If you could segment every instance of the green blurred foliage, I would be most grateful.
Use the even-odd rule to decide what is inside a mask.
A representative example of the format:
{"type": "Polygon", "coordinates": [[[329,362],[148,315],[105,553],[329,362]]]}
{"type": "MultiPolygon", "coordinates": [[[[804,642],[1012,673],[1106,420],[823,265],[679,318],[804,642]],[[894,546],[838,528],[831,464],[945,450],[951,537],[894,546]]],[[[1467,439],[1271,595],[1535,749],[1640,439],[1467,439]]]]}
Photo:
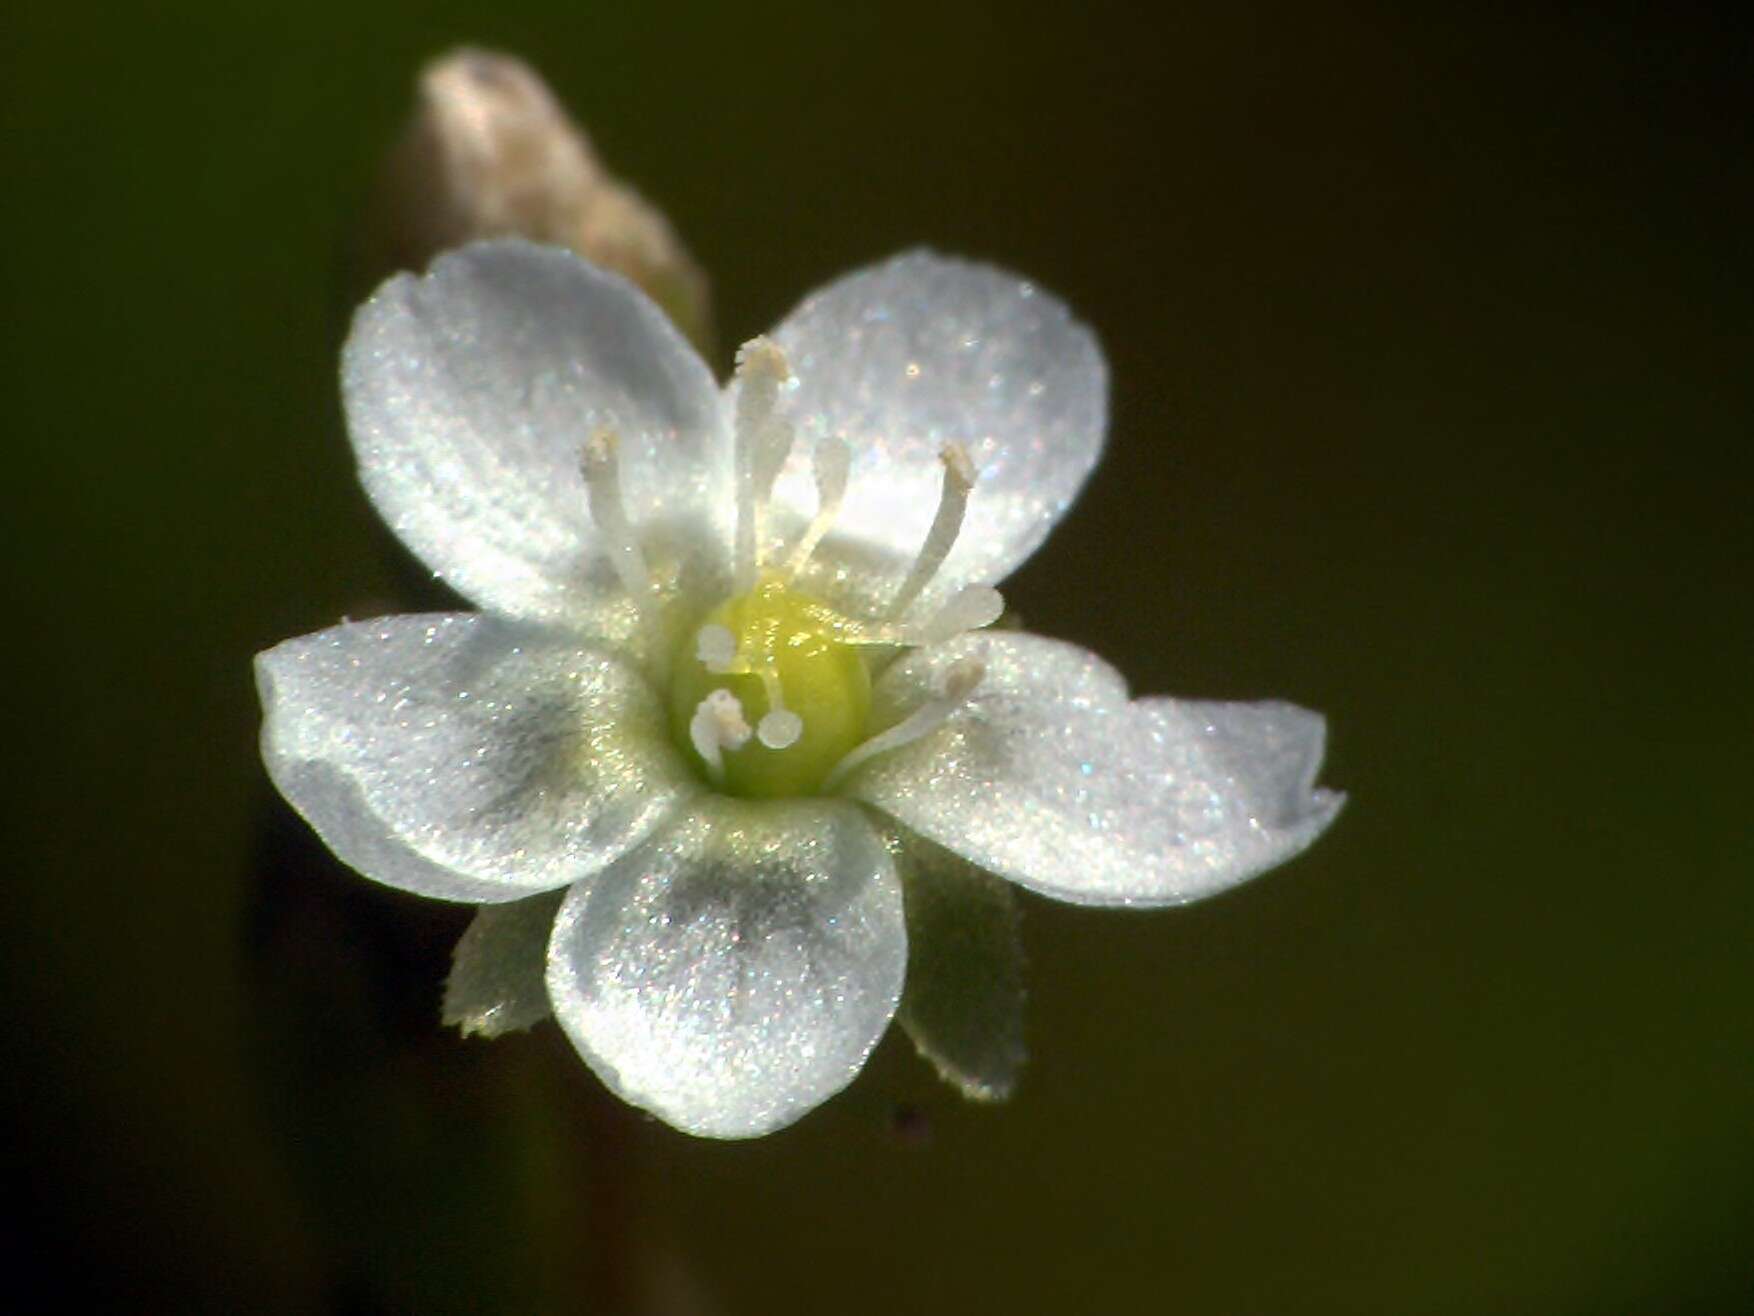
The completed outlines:
{"type": "Polygon", "coordinates": [[[29,1278],[128,1309],[321,1310],[1703,1312],[1754,1299],[1754,841],[1749,821],[1750,485],[1732,474],[1750,433],[1750,55],[1732,10],[1275,5],[1023,12],[1011,6],[235,5],[215,1],[89,9],[27,3],[0,16],[1,246],[13,670],[0,973],[10,1011],[3,1096],[29,1278]],[[618,171],[666,208],[713,278],[722,341],[750,336],[832,274],[916,242],[1003,262],[1066,296],[1104,339],[1115,380],[1111,454],[1073,516],[1007,593],[1035,629],[1096,646],[1147,691],[1293,698],[1330,715],[1330,781],[1353,795],[1336,831],[1292,867],[1204,906],[1145,916],[1026,903],[1032,1062],[1009,1105],[967,1108],[893,1035],[855,1087],[792,1131],[744,1146],[694,1142],[606,1101],[551,1027],[488,1046],[438,1029],[444,959],[466,916],[374,891],[330,866],[274,801],[257,764],[250,654],[342,615],[424,603],[355,484],[338,420],[334,353],[369,272],[354,257],[365,202],[422,60],[462,40],[513,49],[543,69],[618,171]]]}

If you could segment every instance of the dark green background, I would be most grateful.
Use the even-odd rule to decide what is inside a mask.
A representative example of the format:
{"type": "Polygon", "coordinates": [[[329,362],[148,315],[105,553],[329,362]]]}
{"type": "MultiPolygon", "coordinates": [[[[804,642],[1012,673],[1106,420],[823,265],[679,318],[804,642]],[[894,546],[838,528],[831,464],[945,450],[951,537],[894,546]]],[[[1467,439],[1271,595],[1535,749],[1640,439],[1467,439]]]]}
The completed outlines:
{"type": "Polygon", "coordinates": [[[6,1202],[32,1258],[7,1281],[133,1309],[401,1311],[1622,1313],[1743,1311],[1754,1298],[1754,834],[1749,822],[1751,169],[1748,33],[1700,7],[1195,5],[1167,9],[703,5],[319,4],[9,5],[0,21],[0,244],[10,648],[4,897],[6,1202]],[[1009,1106],[966,1108],[892,1035],[855,1086],[794,1129],[748,1145],[697,1142],[607,1103],[552,1028],[490,1046],[438,1030],[437,989],[463,914],[381,892],[333,870],[272,797],[257,762],[250,654],[339,617],[420,601],[355,482],[336,407],[335,352],[363,274],[352,260],[370,183],[423,59],[463,39],[518,51],[543,68],[619,169],[665,206],[713,277],[722,341],[734,345],[833,274],[918,242],[1011,265],[1065,296],[1104,339],[1115,379],[1110,453],[1072,517],[1007,591],[1033,628],[1096,647],[1149,692],[1297,699],[1330,717],[1330,782],[1352,793],[1335,831],[1291,867],[1210,904],[1150,915],[1028,904],[1033,1065],[1009,1106]]]}

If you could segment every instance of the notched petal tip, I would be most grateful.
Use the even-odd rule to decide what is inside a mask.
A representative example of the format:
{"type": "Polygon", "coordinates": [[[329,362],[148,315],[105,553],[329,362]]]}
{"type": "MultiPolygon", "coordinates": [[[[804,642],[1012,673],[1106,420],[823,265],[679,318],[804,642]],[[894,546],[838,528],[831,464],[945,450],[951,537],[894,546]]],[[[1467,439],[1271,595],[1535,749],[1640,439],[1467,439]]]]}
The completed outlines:
{"type": "MultiPolygon", "coordinates": [[[[988,671],[971,701],[942,730],[863,766],[847,780],[846,793],[884,810],[914,830],[981,866],[1053,898],[1089,905],[1152,906],[1179,904],[1212,895],[1282,863],[1309,845],[1333,819],[1343,797],[1312,786],[1321,756],[1324,725],[1320,716],[1284,703],[1228,704],[1156,698],[1128,701],[1123,681],[1092,654],[1032,635],[987,632],[982,641],[988,671]]],[[[964,652],[954,644],[914,652],[890,667],[874,691],[874,717],[886,717],[918,700],[964,652]]]]}

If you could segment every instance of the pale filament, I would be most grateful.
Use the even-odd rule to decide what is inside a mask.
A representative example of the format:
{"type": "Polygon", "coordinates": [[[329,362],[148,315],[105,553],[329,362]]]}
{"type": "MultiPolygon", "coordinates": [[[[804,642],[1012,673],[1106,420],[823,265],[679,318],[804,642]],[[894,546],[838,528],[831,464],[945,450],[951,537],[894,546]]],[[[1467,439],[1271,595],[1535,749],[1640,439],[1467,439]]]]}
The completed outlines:
{"type": "Polygon", "coordinates": [[[802,719],[785,707],[783,691],[771,653],[765,653],[763,663],[754,670],[762,684],[769,710],[759,721],[756,731],[757,736],[769,749],[784,749],[795,743],[802,729],[802,719]]]}
{"type": "Polygon", "coordinates": [[[641,549],[627,518],[619,480],[618,436],[610,429],[598,429],[585,444],[581,464],[591,516],[609,551],[610,560],[624,589],[643,612],[651,606],[652,581],[641,549]]]}
{"type": "Polygon", "coordinates": [[[920,630],[916,644],[930,644],[946,641],[966,632],[987,627],[998,621],[1004,610],[1004,600],[999,590],[987,585],[970,585],[958,590],[920,630]]]}
{"type": "Polygon", "coordinates": [[[790,555],[782,571],[785,580],[790,581],[807,565],[815,549],[839,516],[848,486],[852,454],[850,446],[841,437],[825,437],[817,442],[811,455],[818,502],[817,513],[790,555]]]}
{"type": "Polygon", "coordinates": [[[709,778],[714,785],[723,786],[725,779],[723,751],[741,749],[752,736],[740,702],[729,690],[721,688],[711,692],[698,704],[689,726],[691,742],[705,765],[709,778]]]}
{"type": "Polygon", "coordinates": [[[967,702],[985,674],[985,664],[977,657],[965,657],[951,664],[945,673],[941,693],[926,700],[902,721],[857,746],[842,758],[829,773],[823,784],[823,791],[833,790],[852,772],[872,758],[911,743],[936,730],[967,702]]]}
{"type": "Polygon", "coordinates": [[[939,504],[918,556],[886,612],[888,619],[900,619],[943,565],[961,530],[970,493],[979,474],[965,448],[957,443],[947,443],[940,453],[944,474],[939,504]]]}
{"type": "Polygon", "coordinates": [[[764,337],[751,340],[738,351],[736,374],[739,387],[734,420],[737,491],[736,551],[733,564],[737,593],[752,591],[758,578],[766,545],[766,518],[771,489],[790,452],[794,436],[791,424],[779,411],[779,393],[792,375],[783,350],[771,340],[764,337]]]}
{"type": "Polygon", "coordinates": [[[835,638],[841,642],[857,646],[920,646],[943,642],[969,631],[981,629],[998,620],[1004,609],[1004,599],[997,589],[982,584],[962,587],[925,623],[863,622],[848,619],[840,621],[835,628],[835,638]]]}

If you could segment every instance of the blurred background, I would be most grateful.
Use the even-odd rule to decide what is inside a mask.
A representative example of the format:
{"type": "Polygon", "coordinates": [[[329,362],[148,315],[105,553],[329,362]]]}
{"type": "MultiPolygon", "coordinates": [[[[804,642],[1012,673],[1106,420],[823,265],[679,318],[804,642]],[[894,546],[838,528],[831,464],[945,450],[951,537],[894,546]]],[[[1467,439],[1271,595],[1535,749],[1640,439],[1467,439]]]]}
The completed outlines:
{"type": "Polygon", "coordinates": [[[1025,13],[1014,5],[231,4],[9,5],[0,21],[0,244],[11,670],[0,964],[7,1018],[0,1066],[12,1306],[223,1311],[1697,1313],[1754,1310],[1754,859],[1750,616],[1751,62],[1745,18],[1703,7],[1211,4],[1025,13]],[[516,52],[542,70],[615,169],[661,206],[711,278],[720,369],[734,347],[835,274],[920,242],[1014,267],[1064,296],[1104,339],[1115,386],[1109,454],[1073,515],[1006,591],[1033,628],[1097,648],[1147,692],[1293,699],[1329,715],[1329,781],[1352,796],[1334,832],[1291,866],[1205,905],[1140,915],[1027,902],[1031,1064],[1010,1104],[967,1106],[892,1032],[856,1084],[791,1130],[744,1145],[692,1140],[608,1100],[551,1024],[490,1044],[439,1027],[439,989],[468,911],[405,899],[340,872],[275,798],[258,763],[251,654],[341,617],[431,604],[358,490],[339,420],[335,356],[352,306],[375,279],[367,216],[423,62],[463,41],[516,52]]]}

